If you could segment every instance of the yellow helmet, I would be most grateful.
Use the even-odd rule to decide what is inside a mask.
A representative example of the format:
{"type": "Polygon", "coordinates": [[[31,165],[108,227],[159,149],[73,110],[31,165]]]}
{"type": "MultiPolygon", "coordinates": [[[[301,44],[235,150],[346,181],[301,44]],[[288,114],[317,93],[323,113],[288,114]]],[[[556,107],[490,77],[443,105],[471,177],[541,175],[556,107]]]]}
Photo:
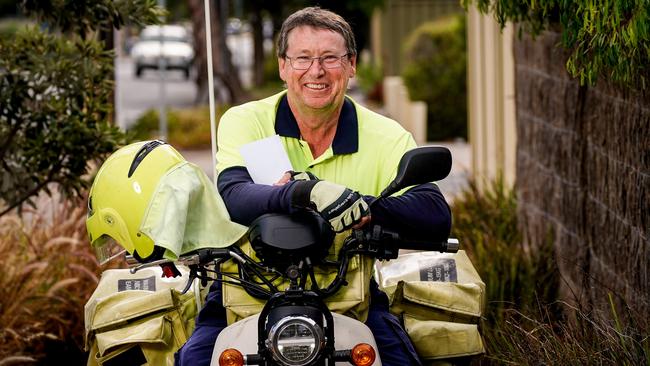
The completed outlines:
{"type": "Polygon", "coordinates": [[[135,143],[124,147],[116,151],[104,162],[95,178],[89,194],[86,225],[90,241],[100,262],[104,263],[122,253],[126,250],[137,259],[143,261],[162,256],[163,248],[155,246],[153,240],[140,231],[140,226],[150,201],[161,178],[172,168],[186,160],[173,147],[160,140],[154,140],[135,143]]]}

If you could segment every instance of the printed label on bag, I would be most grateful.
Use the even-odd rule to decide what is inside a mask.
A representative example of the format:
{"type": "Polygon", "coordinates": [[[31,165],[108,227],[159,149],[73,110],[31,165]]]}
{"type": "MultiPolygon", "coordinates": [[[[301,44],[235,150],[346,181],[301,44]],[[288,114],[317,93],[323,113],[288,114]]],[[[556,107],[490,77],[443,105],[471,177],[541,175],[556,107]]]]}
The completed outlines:
{"type": "Polygon", "coordinates": [[[150,277],[141,279],[122,279],[118,280],[118,292],[130,290],[139,290],[156,292],[155,279],[155,275],[150,277]]]}
{"type": "Polygon", "coordinates": [[[436,260],[422,261],[419,263],[420,271],[420,281],[441,282],[457,282],[457,271],[455,259],[447,258],[434,259],[436,260]]]}

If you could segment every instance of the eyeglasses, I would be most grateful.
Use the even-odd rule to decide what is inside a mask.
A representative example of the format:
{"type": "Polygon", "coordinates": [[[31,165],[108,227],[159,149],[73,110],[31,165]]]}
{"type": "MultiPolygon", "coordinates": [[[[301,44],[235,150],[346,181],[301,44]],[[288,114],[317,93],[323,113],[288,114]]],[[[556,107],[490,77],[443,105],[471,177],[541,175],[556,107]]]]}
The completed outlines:
{"type": "Polygon", "coordinates": [[[323,67],[327,69],[333,69],[342,67],[342,59],[350,55],[350,53],[346,53],[346,54],[339,56],[330,55],[315,57],[300,56],[294,57],[285,56],[285,58],[289,60],[291,66],[296,70],[305,70],[309,69],[312,65],[314,60],[318,60],[323,67]]]}

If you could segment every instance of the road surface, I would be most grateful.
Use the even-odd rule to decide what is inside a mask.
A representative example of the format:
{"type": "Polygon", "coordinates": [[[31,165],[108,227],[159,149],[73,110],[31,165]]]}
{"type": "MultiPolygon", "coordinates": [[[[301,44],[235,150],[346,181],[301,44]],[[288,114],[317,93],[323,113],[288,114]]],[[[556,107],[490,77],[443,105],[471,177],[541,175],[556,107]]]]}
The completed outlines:
{"type": "MultiPolygon", "coordinates": [[[[127,129],[148,109],[159,110],[161,97],[160,84],[160,73],[156,70],[144,70],[140,79],[135,77],[134,65],[131,59],[127,57],[116,58],[115,66],[116,80],[116,118],[118,126],[123,129],[127,129]]],[[[165,73],[165,98],[167,107],[180,108],[193,106],[196,96],[196,88],[192,79],[185,80],[183,72],[179,70],[170,70],[165,73]]]]}

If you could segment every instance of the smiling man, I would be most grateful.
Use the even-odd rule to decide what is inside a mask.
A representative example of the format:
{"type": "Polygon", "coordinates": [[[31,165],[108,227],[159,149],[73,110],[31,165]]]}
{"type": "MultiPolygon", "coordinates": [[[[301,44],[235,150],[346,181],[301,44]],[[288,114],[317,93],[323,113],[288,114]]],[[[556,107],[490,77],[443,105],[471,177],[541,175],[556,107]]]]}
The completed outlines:
{"type": "MultiPolygon", "coordinates": [[[[247,226],[259,216],[270,212],[293,214],[312,209],[328,221],[340,237],[349,235],[349,229],[363,226],[369,222],[430,238],[432,242],[446,240],[449,234],[451,222],[449,207],[437,187],[432,182],[413,187],[400,195],[388,198],[373,206],[371,217],[368,204],[395,177],[399,161],[404,153],[416,145],[411,135],[396,122],[359,105],[345,94],[350,78],[355,77],[357,57],[355,39],[349,24],[339,15],[317,7],[309,7],[292,14],[283,23],[278,40],[279,75],[286,84],[287,90],[262,100],[251,102],[229,109],[221,119],[218,132],[218,188],[233,221],[247,226]],[[240,151],[241,146],[278,134],[294,169],[273,185],[255,184],[248,172],[240,151]]],[[[349,270],[345,280],[351,285],[339,291],[359,285],[352,295],[341,294],[345,304],[336,310],[365,322],[374,334],[383,365],[419,365],[420,361],[398,319],[388,312],[388,300],[371,278],[372,260],[365,259],[366,263],[349,270]]],[[[177,355],[177,365],[208,365],[216,337],[226,324],[225,310],[222,305],[221,284],[215,283],[211,288],[204,308],[197,319],[195,332],[177,355]]]]}

